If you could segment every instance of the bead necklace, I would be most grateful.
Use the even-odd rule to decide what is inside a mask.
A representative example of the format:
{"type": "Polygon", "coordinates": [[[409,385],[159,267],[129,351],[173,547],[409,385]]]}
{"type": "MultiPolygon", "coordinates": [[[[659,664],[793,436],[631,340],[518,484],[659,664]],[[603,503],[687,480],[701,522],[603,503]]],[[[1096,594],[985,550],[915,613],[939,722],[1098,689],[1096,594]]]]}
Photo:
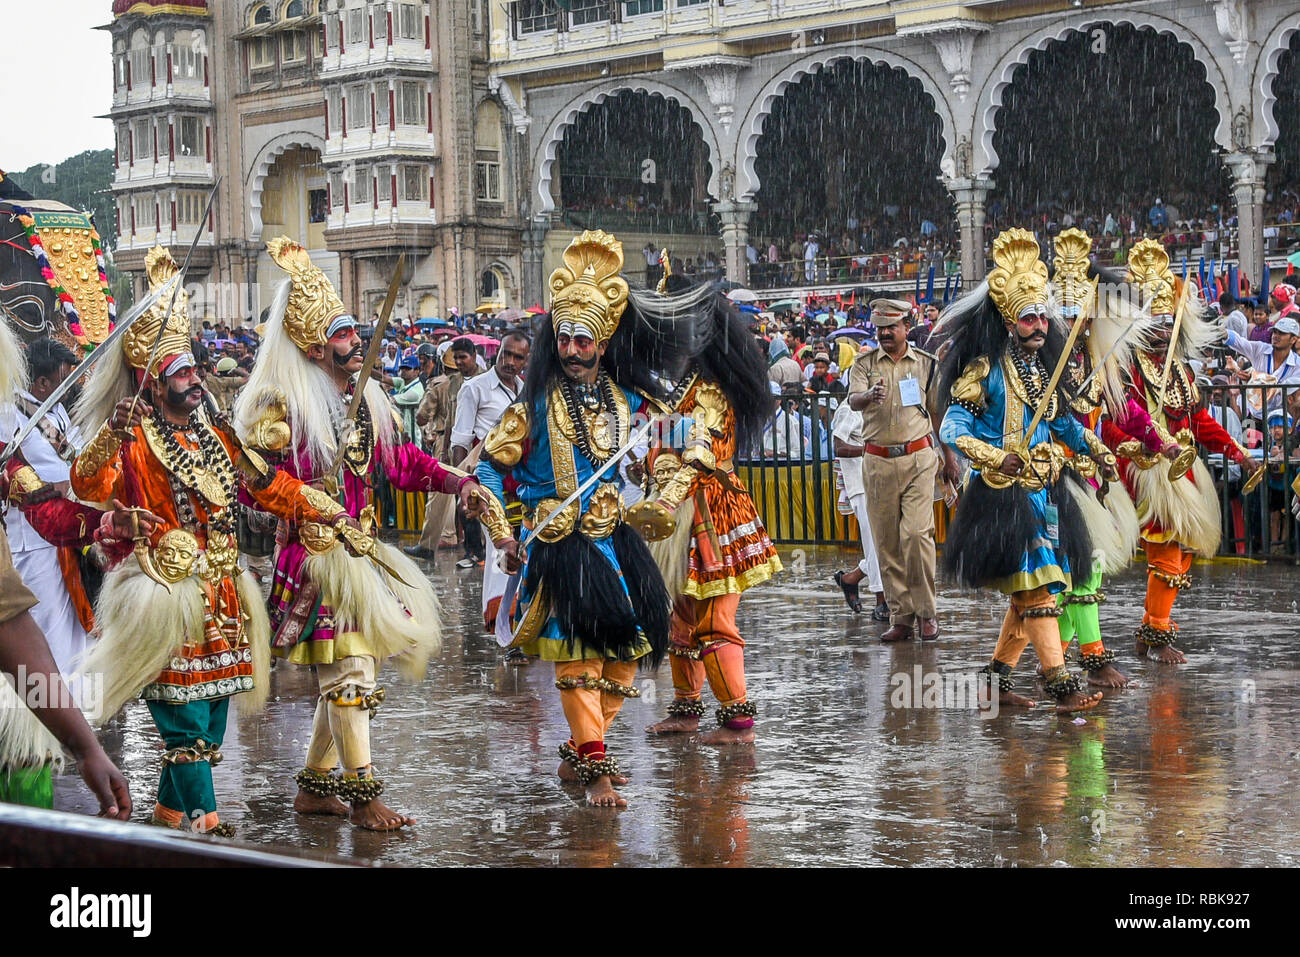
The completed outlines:
{"type": "Polygon", "coordinates": [[[159,409],[155,409],[150,421],[164,451],[164,465],[167,469],[179,515],[188,527],[198,523],[189,501],[189,492],[199,493],[212,507],[212,524],[224,531],[234,531],[228,507],[236,501],[237,487],[236,469],[225,447],[214,432],[195,411],[184,425],[174,425],[166,420],[159,409]],[[182,432],[199,446],[196,450],[183,447],[176,436],[182,432]]]}
{"type": "Polygon", "coordinates": [[[614,400],[613,388],[606,373],[602,369],[596,383],[578,383],[566,377],[561,384],[561,391],[569,416],[574,428],[574,443],[582,454],[598,469],[611,457],[614,448],[602,454],[596,452],[587,424],[587,416],[600,417],[607,415],[617,416],[617,407],[614,400]],[[588,400],[589,395],[596,396],[596,404],[592,405],[588,400]]]}

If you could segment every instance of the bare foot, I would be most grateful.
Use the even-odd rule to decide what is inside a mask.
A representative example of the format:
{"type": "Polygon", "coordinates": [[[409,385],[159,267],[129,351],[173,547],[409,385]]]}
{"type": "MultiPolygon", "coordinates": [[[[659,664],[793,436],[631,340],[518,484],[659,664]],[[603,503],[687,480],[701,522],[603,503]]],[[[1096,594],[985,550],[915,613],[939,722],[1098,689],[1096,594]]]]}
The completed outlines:
{"type": "Polygon", "coordinates": [[[628,803],[614,788],[610,776],[605,775],[595,779],[586,786],[586,800],[589,805],[599,807],[609,807],[626,808],[628,803]]]}
{"type": "Polygon", "coordinates": [[[751,744],[755,741],[755,732],[753,726],[742,729],[734,729],[723,726],[701,736],[700,741],[705,744],[716,745],[751,744]]]}
{"type": "Polygon", "coordinates": [[[1102,693],[1098,692],[1090,696],[1079,692],[1075,692],[1057,702],[1056,709],[1057,714],[1067,714],[1091,709],[1097,706],[1103,698],[1102,693]]]}
{"type": "Polygon", "coordinates": [[[1121,688],[1127,685],[1129,679],[1115,668],[1112,664],[1108,663],[1096,672],[1089,672],[1087,678],[1088,683],[1095,686],[1113,688],[1121,688]]]}
{"type": "Polygon", "coordinates": [[[1168,664],[1179,664],[1186,663],[1186,656],[1172,645],[1152,647],[1139,640],[1136,644],[1137,654],[1141,657],[1150,657],[1159,663],[1168,664]]]}
{"type": "MultiPolygon", "coordinates": [[[[1009,691],[1000,691],[998,699],[999,708],[1006,707],[1029,708],[1037,707],[1036,701],[1009,691]]],[[[978,700],[980,708],[986,711],[989,707],[989,688],[987,684],[983,684],[980,688],[978,694],[978,700]]]]}
{"type": "Polygon", "coordinates": [[[324,796],[314,795],[300,789],[294,800],[293,808],[296,813],[307,814],[347,816],[349,812],[348,806],[335,795],[324,796]]]}
{"type": "MultiPolygon", "coordinates": [[[[573,783],[577,783],[579,779],[575,771],[567,761],[561,761],[556,775],[563,781],[573,783]]],[[[628,783],[629,778],[621,774],[612,776],[613,783],[621,785],[628,783]]]]}
{"type": "Polygon", "coordinates": [[[351,811],[350,818],[353,824],[365,829],[379,831],[390,831],[416,824],[415,819],[393,811],[376,798],[369,801],[354,804],[351,811]]]}
{"type": "Polygon", "coordinates": [[[647,733],[653,735],[660,734],[693,733],[698,730],[699,717],[691,715],[671,715],[663,720],[646,728],[647,733]]]}

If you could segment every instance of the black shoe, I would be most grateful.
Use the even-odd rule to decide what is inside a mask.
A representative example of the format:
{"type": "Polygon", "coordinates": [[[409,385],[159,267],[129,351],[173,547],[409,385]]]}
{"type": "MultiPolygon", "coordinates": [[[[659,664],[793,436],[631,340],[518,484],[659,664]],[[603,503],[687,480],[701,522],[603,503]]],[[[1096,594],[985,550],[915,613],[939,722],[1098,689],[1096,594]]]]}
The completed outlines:
{"type": "Polygon", "coordinates": [[[884,623],[890,621],[890,613],[888,604],[885,602],[878,602],[875,606],[871,615],[872,621],[884,623]]]}
{"type": "Polygon", "coordinates": [[[837,571],[834,576],[834,580],[841,590],[848,605],[855,613],[861,614],[862,608],[857,585],[845,583],[842,579],[845,573],[841,571],[837,571]]]}
{"type": "Polygon", "coordinates": [[[411,557],[420,559],[433,560],[436,556],[435,552],[422,546],[407,546],[402,549],[404,553],[411,557]]]}

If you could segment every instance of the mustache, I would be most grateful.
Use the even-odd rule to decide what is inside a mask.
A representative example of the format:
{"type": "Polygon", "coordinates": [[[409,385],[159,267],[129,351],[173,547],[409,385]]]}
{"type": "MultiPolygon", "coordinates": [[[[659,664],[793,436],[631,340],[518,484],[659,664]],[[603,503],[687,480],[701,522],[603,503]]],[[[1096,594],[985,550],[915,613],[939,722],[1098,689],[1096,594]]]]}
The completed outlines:
{"type": "Polygon", "coordinates": [[[334,363],[339,366],[343,366],[347,364],[355,358],[365,355],[363,347],[359,346],[345,354],[341,355],[336,352],[333,356],[334,363]]]}
{"type": "Polygon", "coordinates": [[[563,361],[566,366],[574,366],[586,369],[590,369],[595,368],[599,360],[598,355],[589,360],[584,360],[577,356],[573,356],[563,361]]]}

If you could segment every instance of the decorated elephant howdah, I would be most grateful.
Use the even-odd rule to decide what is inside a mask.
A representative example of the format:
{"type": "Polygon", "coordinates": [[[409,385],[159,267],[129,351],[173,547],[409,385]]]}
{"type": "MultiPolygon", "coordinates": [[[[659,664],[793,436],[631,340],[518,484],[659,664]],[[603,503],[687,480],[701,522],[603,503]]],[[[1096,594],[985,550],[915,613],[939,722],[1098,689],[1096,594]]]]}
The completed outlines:
{"type": "Polygon", "coordinates": [[[17,195],[22,191],[10,190],[0,202],[0,309],[25,340],[48,336],[83,347],[92,347],[105,340],[116,319],[116,305],[109,289],[102,245],[90,214],[54,201],[33,199],[17,195]]]}

